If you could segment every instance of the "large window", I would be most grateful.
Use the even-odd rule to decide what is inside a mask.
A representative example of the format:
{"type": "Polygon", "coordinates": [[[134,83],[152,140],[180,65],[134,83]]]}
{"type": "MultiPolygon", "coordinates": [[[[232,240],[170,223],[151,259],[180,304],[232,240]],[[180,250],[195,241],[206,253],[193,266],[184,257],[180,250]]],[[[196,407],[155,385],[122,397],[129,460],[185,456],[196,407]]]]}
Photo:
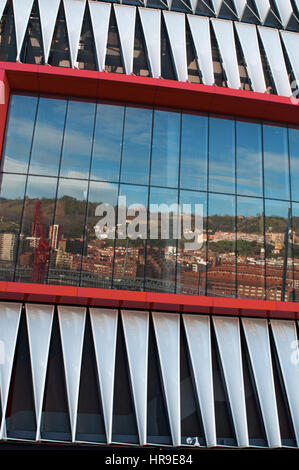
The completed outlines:
{"type": "Polygon", "coordinates": [[[31,96],[15,93],[11,98],[1,165],[0,208],[0,280],[190,294],[278,300],[295,300],[299,293],[299,199],[297,185],[299,178],[299,129],[266,122],[248,122],[243,119],[113,103],[88,101],[65,97],[31,96]],[[193,244],[186,245],[185,233],[193,234],[193,244]],[[201,208],[201,226],[197,227],[197,206],[201,208]],[[187,214],[190,220],[189,227],[183,224],[187,214]]]}

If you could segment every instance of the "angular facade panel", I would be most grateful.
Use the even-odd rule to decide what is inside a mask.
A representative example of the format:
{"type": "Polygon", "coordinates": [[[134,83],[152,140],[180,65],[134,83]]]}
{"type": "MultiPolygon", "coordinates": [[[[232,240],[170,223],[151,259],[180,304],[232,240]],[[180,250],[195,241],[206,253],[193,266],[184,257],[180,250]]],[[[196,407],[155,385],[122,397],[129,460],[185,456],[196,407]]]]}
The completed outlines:
{"type": "Polygon", "coordinates": [[[45,63],[47,63],[50,54],[51,44],[53,36],[56,23],[57,16],[60,3],[60,0],[52,0],[50,4],[48,0],[39,0],[39,8],[41,27],[43,43],[45,63]]]}
{"type": "Polygon", "coordinates": [[[111,9],[111,5],[109,3],[105,3],[89,2],[89,6],[91,19],[92,24],[96,50],[97,55],[98,67],[100,71],[103,71],[105,67],[105,60],[106,56],[107,42],[109,23],[111,9]]]}
{"type": "Polygon", "coordinates": [[[195,48],[203,78],[203,83],[207,85],[213,85],[214,81],[214,74],[213,69],[212,54],[210,34],[210,24],[209,19],[200,17],[198,16],[188,15],[188,19],[195,48]]]}
{"type": "Polygon", "coordinates": [[[136,8],[132,6],[121,5],[114,5],[114,9],[120,38],[121,46],[125,68],[127,74],[131,74],[133,71],[133,64],[134,42],[135,23],[136,17],[136,8]]]}
{"type": "Polygon", "coordinates": [[[13,6],[15,26],[16,35],[17,49],[17,59],[19,61],[23,42],[28,24],[30,15],[33,5],[33,0],[13,0],[13,6]]]}
{"type": "Polygon", "coordinates": [[[83,0],[63,0],[66,19],[68,36],[69,42],[71,63],[74,68],[77,58],[77,57],[81,32],[86,2],[83,0]]]}
{"type": "Polygon", "coordinates": [[[186,44],[185,17],[185,15],[173,12],[169,12],[163,11],[164,17],[169,38],[170,44],[171,49],[174,60],[178,80],[184,82],[188,80],[187,69],[186,44]]]}
{"type": "Polygon", "coordinates": [[[159,78],[161,75],[161,14],[160,10],[149,9],[143,8],[139,8],[139,12],[141,20],[143,30],[145,38],[145,42],[146,46],[151,69],[151,73],[154,78],[159,78]]]}

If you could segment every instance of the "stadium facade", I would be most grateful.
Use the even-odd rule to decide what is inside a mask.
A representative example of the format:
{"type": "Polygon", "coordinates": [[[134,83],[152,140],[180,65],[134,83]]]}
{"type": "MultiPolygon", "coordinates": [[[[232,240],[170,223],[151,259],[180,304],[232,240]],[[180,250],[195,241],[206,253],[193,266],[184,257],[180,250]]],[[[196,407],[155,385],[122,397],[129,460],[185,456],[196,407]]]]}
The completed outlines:
{"type": "MultiPolygon", "coordinates": [[[[299,356],[298,352],[299,274],[299,0],[127,0],[111,2],[91,0],[0,0],[0,126],[1,170],[0,203],[0,438],[1,442],[48,443],[103,446],[112,445],[184,447],[278,448],[299,446],[299,356]],[[145,238],[122,236],[116,219],[115,237],[97,237],[98,206],[103,203],[116,209],[121,195],[128,209],[143,205],[152,216],[155,204],[179,205],[179,222],[186,206],[194,223],[196,203],[203,208],[201,243],[191,250],[171,233],[164,239],[152,239],[147,229],[145,238]]],[[[177,221],[173,214],[169,221],[172,229],[177,221]]]]}

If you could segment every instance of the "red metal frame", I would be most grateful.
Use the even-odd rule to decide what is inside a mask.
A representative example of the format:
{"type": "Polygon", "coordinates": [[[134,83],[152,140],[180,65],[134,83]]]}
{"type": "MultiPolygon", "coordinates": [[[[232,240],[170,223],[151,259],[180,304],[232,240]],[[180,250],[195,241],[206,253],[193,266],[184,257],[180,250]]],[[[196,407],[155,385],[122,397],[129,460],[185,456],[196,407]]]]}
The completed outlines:
{"type": "MultiPolygon", "coordinates": [[[[222,114],[257,120],[265,120],[299,126],[299,107],[290,98],[239,90],[166,80],[82,70],[6,62],[0,62],[0,85],[2,81],[4,99],[0,100],[0,153],[2,150],[10,91],[20,91],[72,96],[105,100],[123,101],[129,103],[222,114]]],[[[65,286],[4,282],[0,282],[0,299],[33,302],[43,302],[88,305],[108,307],[160,310],[165,311],[253,316],[299,319],[299,303],[182,295],[65,286]]]]}

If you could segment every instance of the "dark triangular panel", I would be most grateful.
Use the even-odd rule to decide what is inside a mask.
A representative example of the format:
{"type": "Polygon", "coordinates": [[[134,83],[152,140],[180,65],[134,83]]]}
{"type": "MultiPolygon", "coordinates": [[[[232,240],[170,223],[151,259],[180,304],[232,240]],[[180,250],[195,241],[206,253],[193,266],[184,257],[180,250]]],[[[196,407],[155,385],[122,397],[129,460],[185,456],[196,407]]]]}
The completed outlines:
{"type": "Polygon", "coordinates": [[[215,16],[214,12],[213,7],[210,2],[210,0],[198,0],[195,12],[197,14],[207,16],[211,16],[211,17],[215,16]]]}
{"type": "Polygon", "coordinates": [[[144,4],[142,0],[122,0],[122,4],[132,5],[139,6],[144,6],[144,4]]]}
{"type": "Polygon", "coordinates": [[[90,16],[90,12],[88,6],[86,5],[83,21],[80,39],[78,54],[77,58],[78,68],[81,69],[93,70],[97,70],[96,60],[95,45],[91,20],[90,16]]]}
{"type": "Polygon", "coordinates": [[[168,9],[167,0],[164,2],[161,0],[147,0],[147,7],[154,8],[164,9],[168,9]]]}
{"type": "Polygon", "coordinates": [[[264,23],[264,26],[267,26],[275,28],[282,28],[282,24],[279,19],[274,13],[271,9],[268,14],[264,23]]]}
{"type": "Polygon", "coordinates": [[[37,64],[44,64],[44,57],[41,27],[39,12],[38,4],[37,0],[35,0],[30,17],[21,53],[21,61],[26,63],[37,64]]]}
{"type": "Polygon", "coordinates": [[[59,9],[51,47],[48,63],[53,66],[58,66],[71,67],[70,55],[68,38],[66,22],[64,8],[62,2],[59,9]]]}
{"type": "Polygon", "coordinates": [[[173,11],[181,12],[186,13],[192,13],[192,9],[190,4],[188,0],[172,0],[171,9],[173,11]]]}
{"type": "Polygon", "coordinates": [[[137,12],[136,19],[135,32],[134,49],[133,72],[135,75],[144,76],[150,76],[149,66],[148,63],[145,45],[145,41],[142,27],[140,18],[137,12]]]}
{"type": "Polygon", "coordinates": [[[125,443],[138,444],[139,442],[138,432],[131,387],[129,367],[121,318],[119,318],[117,336],[116,352],[115,373],[113,412],[112,441],[118,443],[125,443]]]}
{"type": "Polygon", "coordinates": [[[12,0],[8,0],[7,4],[4,10],[2,18],[0,24],[0,61],[10,61],[14,62],[16,60],[17,52],[16,39],[13,10],[12,0]]]}
{"type": "Polygon", "coordinates": [[[41,425],[41,438],[46,440],[63,441],[71,441],[71,432],[67,396],[63,358],[61,340],[57,312],[55,312],[53,322],[52,334],[51,338],[47,371],[41,425]]]}
{"type": "Polygon", "coordinates": [[[288,24],[286,29],[291,31],[298,32],[299,32],[299,22],[295,15],[291,15],[291,17],[288,24]]]}
{"type": "Polygon", "coordinates": [[[170,45],[165,23],[163,16],[161,22],[161,74],[162,78],[173,80],[177,79],[173,63],[170,45]]]}
{"type": "Polygon", "coordinates": [[[187,57],[188,82],[201,83],[202,81],[202,77],[196,55],[192,36],[191,34],[190,27],[188,22],[186,22],[186,39],[187,57]]]}
{"type": "Polygon", "coordinates": [[[257,13],[255,13],[253,9],[247,5],[244,10],[242,18],[242,22],[245,22],[255,24],[260,24],[260,20],[257,13]]]}
{"type": "Polygon", "coordinates": [[[106,442],[106,436],[100,392],[97,370],[95,353],[89,316],[86,316],[86,323],[82,358],[82,362],[80,384],[77,421],[76,436],[76,441],[97,442],[106,442]]]}
{"type": "Polygon", "coordinates": [[[121,52],[121,48],[118,30],[116,20],[115,14],[113,9],[111,9],[111,12],[108,32],[107,47],[106,57],[105,64],[105,69],[107,72],[120,73],[124,73],[124,67],[122,61],[121,52]]]}
{"type": "Polygon", "coordinates": [[[172,442],[168,417],[161,372],[153,323],[152,318],[150,318],[149,329],[149,341],[148,364],[148,385],[147,408],[147,443],[158,444],[172,445],[172,442]]]}
{"type": "Polygon", "coordinates": [[[29,345],[25,313],[23,310],[21,317],[12,372],[6,415],[6,430],[8,438],[14,438],[34,440],[36,436],[36,422],[34,397],[30,357],[29,345]]]}
{"type": "Polygon", "coordinates": [[[212,355],[213,379],[214,390],[215,410],[217,445],[234,446],[236,445],[236,439],[232,422],[232,418],[230,410],[228,397],[227,395],[225,381],[218,349],[214,330],[212,329],[211,343],[212,355]]]}
{"type": "Polygon", "coordinates": [[[183,324],[181,324],[180,351],[180,381],[181,403],[181,440],[182,444],[192,445],[196,444],[205,445],[205,440],[201,416],[200,414],[198,401],[196,397],[196,387],[194,383],[188,350],[187,342],[183,324]]]}
{"type": "Polygon", "coordinates": [[[237,14],[231,1],[232,0],[226,0],[226,2],[223,2],[223,3],[220,9],[218,16],[220,18],[232,20],[237,20],[238,18],[237,14]]]}

